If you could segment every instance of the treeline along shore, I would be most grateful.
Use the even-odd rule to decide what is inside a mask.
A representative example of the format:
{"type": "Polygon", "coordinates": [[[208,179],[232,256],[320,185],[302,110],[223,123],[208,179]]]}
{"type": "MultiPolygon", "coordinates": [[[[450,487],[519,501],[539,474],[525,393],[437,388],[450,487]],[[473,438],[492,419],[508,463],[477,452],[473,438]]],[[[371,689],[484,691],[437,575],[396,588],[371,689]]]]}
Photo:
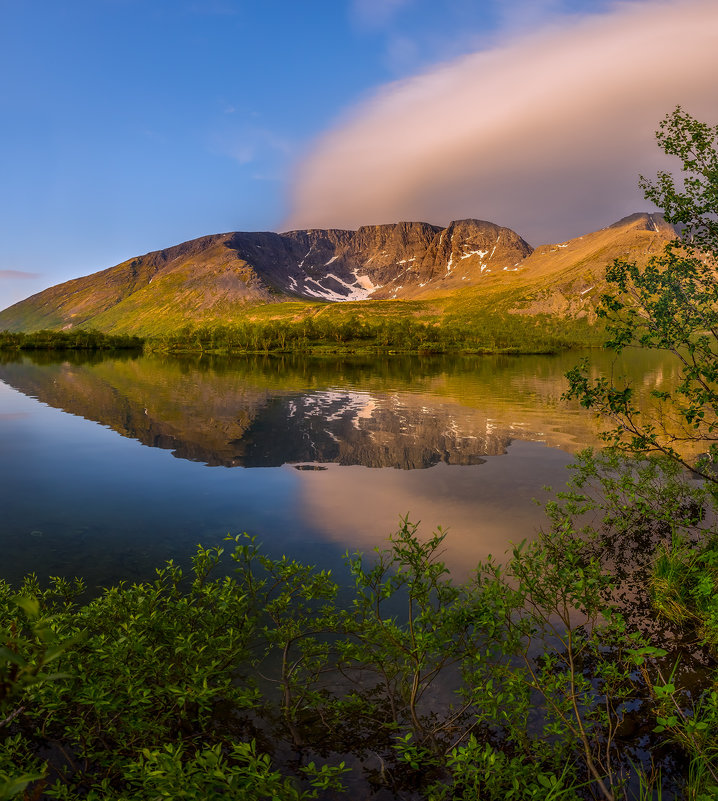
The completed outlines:
{"type": "Polygon", "coordinates": [[[144,339],[138,336],[124,335],[112,335],[93,330],[78,329],[70,331],[39,330],[35,332],[27,333],[4,331],[0,332],[0,350],[100,350],[123,349],[139,349],[143,347],[144,339]]]}
{"type": "Polygon", "coordinates": [[[30,333],[0,331],[0,350],[51,350],[78,349],[89,350],[143,348],[150,351],[176,352],[253,353],[282,352],[350,352],[485,353],[550,354],[576,347],[596,346],[603,340],[601,327],[580,321],[555,318],[549,315],[528,319],[512,315],[495,315],[472,319],[430,323],[406,317],[378,318],[351,316],[340,320],[311,317],[295,322],[283,320],[247,321],[231,324],[194,326],[187,324],[176,332],[149,337],[105,333],[90,329],[56,331],[42,330],[30,333]]]}

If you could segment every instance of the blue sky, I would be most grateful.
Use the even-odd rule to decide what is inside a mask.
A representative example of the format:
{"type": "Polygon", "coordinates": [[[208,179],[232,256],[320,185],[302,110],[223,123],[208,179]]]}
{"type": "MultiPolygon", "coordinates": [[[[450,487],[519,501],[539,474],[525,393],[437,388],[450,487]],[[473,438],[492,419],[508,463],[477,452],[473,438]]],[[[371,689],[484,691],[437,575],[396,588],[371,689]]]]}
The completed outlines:
{"type": "MultiPolygon", "coordinates": [[[[504,48],[542,31],[560,36],[584,19],[613,13],[617,3],[577,0],[303,0],[5,0],[0,4],[0,308],[54,283],[101,269],[130,257],[209,233],[233,230],[276,230],[296,219],[316,227],[333,223],[318,206],[314,222],[311,192],[303,199],[315,162],[318,176],[342,172],[322,150],[327,132],[348,136],[356,118],[371,119],[374,99],[389,87],[403,87],[465,57],[504,48]]],[[[415,209],[400,204],[379,209],[400,219],[415,209]]],[[[317,191],[351,197],[352,184],[328,189],[317,183],[317,191]]],[[[462,216],[480,216],[468,196],[462,216]]],[[[366,212],[358,208],[341,212],[346,221],[366,212]]],[[[425,208],[441,218],[442,208],[425,208]]],[[[446,127],[456,129],[457,121],[445,120],[446,127]]]]}

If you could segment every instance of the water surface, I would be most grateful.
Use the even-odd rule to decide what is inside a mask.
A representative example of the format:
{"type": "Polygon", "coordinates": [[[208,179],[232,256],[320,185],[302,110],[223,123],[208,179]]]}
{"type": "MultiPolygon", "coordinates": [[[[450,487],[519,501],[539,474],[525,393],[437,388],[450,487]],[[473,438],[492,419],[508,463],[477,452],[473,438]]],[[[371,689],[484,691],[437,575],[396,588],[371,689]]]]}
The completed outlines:
{"type": "MultiPolygon", "coordinates": [[[[2,358],[0,365],[0,481],[3,513],[0,528],[1,576],[14,581],[30,570],[45,575],[83,575],[92,586],[151,576],[153,568],[168,558],[185,560],[197,544],[218,545],[227,533],[247,532],[258,537],[269,551],[337,567],[346,549],[368,551],[382,544],[407,513],[426,535],[439,524],[448,529],[445,558],[456,574],[464,577],[480,557],[503,554],[511,543],[533,536],[543,517],[535,500],[549,497],[544,486],[563,487],[572,453],[597,441],[597,423],[588,412],[560,399],[566,385],[564,374],[578,360],[576,354],[526,357],[398,357],[340,360],[297,358],[178,358],[157,356],[48,354],[2,358]]],[[[669,364],[651,354],[639,354],[621,367],[647,391],[673,380],[669,364]]],[[[600,370],[617,369],[606,352],[590,354],[600,370]]]]}

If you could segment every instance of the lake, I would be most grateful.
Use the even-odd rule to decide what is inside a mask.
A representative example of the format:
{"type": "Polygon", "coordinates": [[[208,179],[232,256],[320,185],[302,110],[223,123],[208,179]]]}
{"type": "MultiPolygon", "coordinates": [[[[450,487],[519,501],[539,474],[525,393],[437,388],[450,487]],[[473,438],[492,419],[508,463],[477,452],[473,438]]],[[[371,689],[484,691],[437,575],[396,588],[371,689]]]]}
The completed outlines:
{"type": "MultiPolygon", "coordinates": [[[[407,513],[426,536],[438,525],[448,529],[444,558],[456,577],[465,578],[479,558],[503,554],[512,543],[534,536],[544,517],[539,502],[551,497],[545,486],[564,487],[573,452],[597,443],[598,425],[592,414],[560,398],[566,387],[564,375],[582,355],[574,352],[556,356],[388,357],[335,359],[302,357],[188,357],[33,353],[0,355],[0,485],[2,489],[1,576],[14,582],[31,570],[40,575],[83,576],[91,589],[121,580],[147,579],[169,557],[184,563],[198,544],[217,545],[227,535],[245,531],[257,537],[267,551],[337,569],[345,552],[382,547],[407,513]]],[[[598,371],[628,374],[644,393],[671,383],[675,368],[657,354],[634,353],[617,365],[607,351],[587,354],[598,371]]]]}

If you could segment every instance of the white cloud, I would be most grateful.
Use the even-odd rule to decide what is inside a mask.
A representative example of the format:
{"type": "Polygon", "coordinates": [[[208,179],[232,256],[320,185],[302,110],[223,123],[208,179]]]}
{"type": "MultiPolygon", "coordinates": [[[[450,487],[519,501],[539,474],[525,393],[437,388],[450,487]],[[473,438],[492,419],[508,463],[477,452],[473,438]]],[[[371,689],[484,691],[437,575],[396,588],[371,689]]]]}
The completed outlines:
{"type": "Polygon", "coordinates": [[[638,172],[650,175],[663,163],[652,135],[661,119],[678,104],[697,117],[716,123],[715,78],[718,73],[718,4],[713,0],[618,2],[610,13],[554,22],[550,28],[516,37],[498,47],[461,57],[414,77],[387,85],[322,136],[298,167],[292,189],[292,210],[286,228],[330,226],[347,227],[412,218],[444,223],[455,218],[474,216],[511,226],[533,243],[558,241],[610,223],[621,216],[647,206],[637,187],[638,172]]]}

